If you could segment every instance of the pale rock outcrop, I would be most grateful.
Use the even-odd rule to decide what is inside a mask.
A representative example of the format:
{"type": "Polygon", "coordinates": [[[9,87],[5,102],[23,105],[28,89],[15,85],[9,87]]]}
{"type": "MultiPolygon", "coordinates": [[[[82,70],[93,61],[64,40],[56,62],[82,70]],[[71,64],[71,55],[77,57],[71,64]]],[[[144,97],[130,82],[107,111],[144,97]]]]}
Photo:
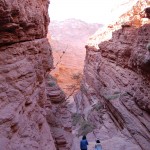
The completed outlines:
{"type": "MultiPolygon", "coordinates": [[[[142,18],[141,12],[148,6],[148,0],[139,0],[136,4],[130,11],[123,15],[121,17],[118,22],[114,24],[107,27],[105,31],[98,32],[90,39],[89,43],[86,47],[86,57],[84,71],[84,75],[81,87],[81,91],[77,94],[75,99],[79,109],[78,112],[85,114],[87,108],[93,107],[95,103],[99,102],[102,110],[106,110],[107,113],[113,121],[116,127],[129,139],[133,140],[134,145],[129,146],[123,145],[128,149],[145,150],[149,150],[150,144],[150,96],[149,92],[150,88],[150,53],[147,49],[147,46],[150,41],[150,20],[147,18],[142,18]]],[[[99,113],[100,116],[93,114],[93,116],[91,110],[87,118],[88,120],[92,120],[96,125],[100,123],[99,128],[102,129],[102,126],[107,127],[105,131],[110,131],[114,136],[115,130],[110,130],[111,127],[114,128],[107,119],[104,119],[103,114],[105,113],[99,113]]],[[[111,148],[115,150],[126,149],[123,147],[117,148],[112,144],[111,148]]],[[[94,130],[97,133],[101,131],[101,134],[105,134],[104,130],[94,130]]],[[[103,137],[101,139],[105,141],[103,137]]]]}
{"type": "Polygon", "coordinates": [[[0,149],[3,150],[55,150],[55,146],[50,130],[50,128],[46,120],[46,113],[44,108],[46,100],[45,76],[52,67],[53,60],[50,46],[46,38],[47,28],[49,21],[47,12],[48,10],[48,0],[34,0],[30,1],[26,0],[0,0],[0,149]]]}

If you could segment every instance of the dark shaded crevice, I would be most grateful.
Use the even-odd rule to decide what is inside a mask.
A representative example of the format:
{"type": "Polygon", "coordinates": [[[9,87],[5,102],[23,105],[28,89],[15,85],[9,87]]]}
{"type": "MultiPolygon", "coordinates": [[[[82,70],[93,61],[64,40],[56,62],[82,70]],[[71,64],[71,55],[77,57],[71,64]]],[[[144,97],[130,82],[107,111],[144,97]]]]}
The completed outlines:
{"type": "Polygon", "coordinates": [[[32,40],[31,39],[29,40],[22,40],[15,42],[8,43],[0,44],[0,48],[3,47],[10,46],[14,44],[18,44],[17,43],[19,44],[22,43],[31,42],[42,39],[45,39],[47,37],[43,37],[41,38],[36,38],[32,40]]]}

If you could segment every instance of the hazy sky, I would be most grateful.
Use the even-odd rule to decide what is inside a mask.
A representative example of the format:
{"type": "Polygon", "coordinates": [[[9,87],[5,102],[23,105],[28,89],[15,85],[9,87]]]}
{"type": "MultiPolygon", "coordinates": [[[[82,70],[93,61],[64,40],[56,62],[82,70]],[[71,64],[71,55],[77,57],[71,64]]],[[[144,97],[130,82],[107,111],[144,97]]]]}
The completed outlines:
{"type": "MultiPolygon", "coordinates": [[[[125,4],[125,3],[130,0],[50,0],[49,12],[51,20],[64,20],[70,18],[75,18],[80,19],[87,22],[104,23],[106,23],[111,20],[115,17],[114,13],[112,13],[112,9],[117,8],[118,5],[125,4]]],[[[133,0],[131,1],[135,1],[137,0],[133,0]]]]}

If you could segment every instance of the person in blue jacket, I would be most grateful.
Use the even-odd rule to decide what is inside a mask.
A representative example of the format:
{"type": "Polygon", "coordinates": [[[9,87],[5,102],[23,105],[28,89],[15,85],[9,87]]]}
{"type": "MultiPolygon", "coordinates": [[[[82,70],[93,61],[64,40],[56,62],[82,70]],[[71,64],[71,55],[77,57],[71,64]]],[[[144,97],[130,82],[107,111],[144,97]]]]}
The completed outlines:
{"type": "Polygon", "coordinates": [[[82,140],[80,142],[80,149],[83,150],[87,150],[88,140],[87,142],[85,134],[82,138],[82,140]]]}

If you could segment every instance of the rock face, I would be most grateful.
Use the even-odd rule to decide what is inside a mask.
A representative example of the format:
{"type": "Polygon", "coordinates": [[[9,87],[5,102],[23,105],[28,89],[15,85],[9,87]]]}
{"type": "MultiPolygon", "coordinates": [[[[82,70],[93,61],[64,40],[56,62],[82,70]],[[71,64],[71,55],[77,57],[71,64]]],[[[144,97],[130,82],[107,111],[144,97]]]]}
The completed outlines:
{"type": "MultiPolygon", "coordinates": [[[[103,32],[98,32],[90,39],[89,43],[86,47],[86,57],[84,71],[84,76],[81,87],[81,91],[76,96],[76,102],[78,105],[79,111],[85,114],[88,107],[92,106],[96,103],[99,102],[103,111],[106,107],[107,112],[117,128],[122,132],[132,139],[138,147],[134,148],[129,147],[126,149],[138,149],[149,150],[150,144],[150,96],[149,92],[150,88],[150,53],[148,50],[147,46],[150,41],[150,23],[149,19],[145,18],[141,18],[140,12],[146,8],[149,2],[144,0],[139,0],[133,8],[133,9],[121,16],[120,20],[113,25],[109,25],[107,29],[103,32]]],[[[99,120],[99,116],[91,113],[87,118],[88,120],[92,119],[95,124],[98,124],[99,120]]],[[[105,125],[103,116],[101,116],[102,123],[99,123],[105,125]]],[[[113,148],[119,150],[125,148],[122,147],[118,148],[113,148]]],[[[105,135],[105,132],[101,132],[101,134],[105,135]]],[[[99,131],[93,130],[97,133],[99,131]]],[[[104,140],[103,136],[101,139],[104,140]]]]}
{"type": "Polygon", "coordinates": [[[34,0],[30,1],[26,0],[19,1],[19,0],[6,1],[0,0],[0,40],[0,45],[10,44],[15,43],[22,41],[28,41],[41,38],[46,37],[47,31],[47,27],[49,22],[48,13],[48,1],[46,0],[34,0]]]}
{"type": "Polygon", "coordinates": [[[46,87],[47,91],[47,99],[46,106],[45,104],[47,122],[48,122],[51,128],[53,139],[54,137],[56,148],[59,150],[70,150],[70,149],[72,146],[72,139],[73,141],[72,133],[71,114],[69,110],[68,111],[67,103],[65,99],[65,95],[62,90],[61,90],[57,84],[56,80],[51,76],[49,75],[47,79],[46,87]]]}
{"type": "Polygon", "coordinates": [[[0,0],[0,149],[7,150],[55,150],[55,146],[50,130],[49,126],[46,120],[46,114],[44,106],[45,106],[47,97],[46,98],[45,78],[46,74],[52,67],[52,56],[50,46],[46,38],[47,28],[49,21],[47,12],[48,8],[48,0],[34,0],[30,1],[26,0],[8,0],[4,1],[0,0]]]}

